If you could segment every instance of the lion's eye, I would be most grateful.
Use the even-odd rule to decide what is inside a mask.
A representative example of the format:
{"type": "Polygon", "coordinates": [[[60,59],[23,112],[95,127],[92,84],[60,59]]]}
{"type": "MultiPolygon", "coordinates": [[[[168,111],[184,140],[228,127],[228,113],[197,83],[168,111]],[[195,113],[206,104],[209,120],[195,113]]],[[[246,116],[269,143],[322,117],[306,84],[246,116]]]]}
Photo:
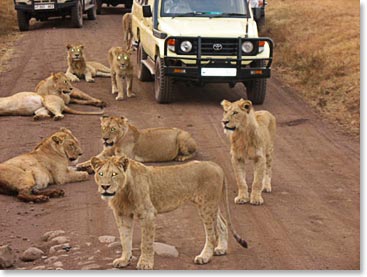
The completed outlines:
{"type": "Polygon", "coordinates": [[[99,172],[99,174],[98,172],[99,176],[103,176],[103,172],[99,172]]]}
{"type": "Polygon", "coordinates": [[[117,174],[118,173],[114,172],[112,174],[113,178],[115,176],[117,176],[117,174]]]}
{"type": "Polygon", "coordinates": [[[70,50],[73,52],[76,50],[72,49],[70,50]]]}
{"type": "Polygon", "coordinates": [[[115,132],[117,130],[115,128],[111,128],[111,132],[115,132]]]}
{"type": "Polygon", "coordinates": [[[128,60],[128,57],[126,56],[123,57],[125,58],[123,59],[128,60]]]}
{"type": "Polygon", "coordinates": [[[64,83],[67,84],[67,80],[65,80],[64,83]]]}
{"type": "Polygon", "coordinates": [[[235,111],[231,114],[234,115],[239,114],[237,113],[239,112],[235,111]]]}

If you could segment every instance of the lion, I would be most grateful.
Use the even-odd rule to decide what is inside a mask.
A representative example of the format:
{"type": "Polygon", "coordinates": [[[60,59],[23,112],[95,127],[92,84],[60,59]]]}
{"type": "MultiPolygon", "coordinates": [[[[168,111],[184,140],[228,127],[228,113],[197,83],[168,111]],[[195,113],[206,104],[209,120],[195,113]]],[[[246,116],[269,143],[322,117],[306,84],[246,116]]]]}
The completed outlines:
{"type": "Polygon", "coordinates": [[[47,78],[39,82],[34,91],[41,95],[46,95],[62,93],[66,93],[70,94],[70,103],[74,103],[84,105],[91,105],[103,108],[106,106],[106,103],[99,99],[91,97],[91,96],[77,88],[72,85],[70,81],[64,73],[60,72],[53,74],[53,73],[47,78]]]}
{"type": "Polygon", "coordinates": [[[103,111],[97,112],[85,112],[72,109],[65,105],[70,102],[70,96],[73,88],[69,85],[68,81],[56,74],[53,74],[39,85],[37,92],[20,92],[7,97],[0,97],[0,115],[16,115],[27,116],[34,115],[34,119],[37,120],[43,118],[49,118],[51,113],[55,115],[54,119],[57,120],[63,118],[62,112],[64,111],[72,114],[87,115],[100,115],[104,113],[103,111]]]}
{"type": "Polygon", "coordinates": [[[225,133],[229,136],[231,144],[231,158],[232,164],[235,174],[238,187],[238,194],[235,199],[235,204],[243,204],[249,202],[254,205],[260,205],[264,203],[262,196],[262,191],[271,192],[272,163],[273,159],[274,144],[276,129],[276,120],[274,116],[267,111],[257,111],[255,112],[251,101],[241,99],[232,103],[226,100],[221,101],[224,112],[222,121],[225,133]],[[245,161],[249,159],[254,161],[254,178],[252,188],[251,196],[249,197],[248,187],[246,182],[245,161]]]}
{"type": "Polygon", "coordinates": [[[85,172],[78,172],[68,167],[69,162],[76,162],[82,154],[82,150],[79,142],[69,129],[61,128],[61,129],[43,140],[30,152],[10,159],[0,164],[0,193],[5,194],[16,195],[19,200],[26,202],[32,201],[36,203],[45,202],[54,197],[60,197],[64,195],[64,191],[59,189],[45,189],[52,184],[63,184],[87,180],[89,175],[85,172]]]}
{"type": "Polygon", "coordinates": [[[130,50],[133,37],[132,28],[132,14],[130,13],[125,13],[122,17],[122,31],[124,43],[126,43],[126,46],[128,50],[129,48],[130,50]]]}
{"type": "Polygon", "coordinates": [[[186,202],[191,201],[198,207],[199,213],[205,229],[206,239],[205,245],[201,252],[193,261],[197,264],[207,264],[214,255],[226,255],[228,243],[228,234],[227,223],[232,234],[238,243],[247,249],[247,242],[241,238],[233,228],[230,216],[225,175],[221,167],[213,162],[203,161],[192,161],[185,164],[169,166],[146,166],[125,156],[113,156],[103,160],[93,156],[91,163],[95,173],[95,181],[102,199],[107,200],[113,211],[120,236],[122,248],[121,257],[113,261],[113,266],[119,268],[128,266],[132,257],[132,242],[133,222],[134,218],[139,218],[141,229],[141,254],[137,265],[137,269],[153,269],[154,263],[154,254],[153,245],[155,234],[155,219],[157,214],[173,211],[186,202]],[[224,202],[227,220],[222,216],[219,208],[221,200],[224,202]]]}
{"type": "Polygon", "coordinates": [[[109,51],[108,58],[111,70],[112,94],[118,93],[116,100],[121,100],[125,99],[123,83],[123,78],[126,83],[126,88],[127,96],[128,98],[137,96],[132,92],[133,74],[133,66],[131,60],[131,50],[125,51],[120,47],[112,47],[109,51]]]}
{"type": "MultiPolygon", "coordinates": [[[[195,141],[189,133],[183,130],[176,128],[152,128],[139,130],[134,126],[130,124],[127,118],[114,116],[105,116],[101,118],[102,140],[104,144],[104,150],[96,157],[105,158],[115,155],[125,154],[130,158],[142,162],[150,162],[183,161],[192,158],[195,154],[197,146],[195,141]]],[[[90,160],[77,165],[77,170],[86,170],[92,174],[90,160]]]]}
{"type": "Polygon", "coordinates": [[[84,77],[87,82],[93,82],[95,81],[93,77],[109,77],[111,76],[109,68],[100,63],[96,62],[88,61],[87,63],[84,53],[84,45],[73,45],[67,44],[67,57],[68,67],[66,72],[66,76],[73,82],[80,81],[80,78],[84,77]]]}

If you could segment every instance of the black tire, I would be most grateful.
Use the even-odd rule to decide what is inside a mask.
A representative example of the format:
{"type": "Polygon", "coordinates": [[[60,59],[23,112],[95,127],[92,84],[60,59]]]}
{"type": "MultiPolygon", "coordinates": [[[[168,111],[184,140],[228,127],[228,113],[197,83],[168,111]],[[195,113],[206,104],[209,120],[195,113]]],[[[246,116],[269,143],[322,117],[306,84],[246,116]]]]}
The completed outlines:
{"type": "Polygon", "coordinates": [[[83,10],[82,3],[81,1],[77,1],[76,5],[71,9],[71,24],[73,28],[81,28],[83,25],[83,10]]]}
{"type": "Polygon", "coordinates": [[[128,1],[124,4],[126,9],[131,9],[133,4],[133,1],[128,1]]]}
{"type": "Polygon", "coordinates": [[[165,75],[165,70],[163,62],[160,58],[161,57],[157,57],[155,64],[155,85],[154,83],[155,98],[158,103],[163,104],[169,103],[172,101],[173,93],[173,79],[165,75]]]}
{"type": "Polygon", "coordinates": [[[150,72],[146,67],[141,61],[147,59],[147,55],[143,49],[141,43],[139,43],[137,54],[137,76],[139,80],[144,82],[153,81],[154,79],[150,72]]]}
{"type": "MultiPolygon", "coordinates": [[[[259,105],[263,104],[265,100],[266,92],[267,79],[263,78],[259,79],[255,79],[248,81],[245,83],[247,94],[247,98],[255,105],[259,105]]],[[[255,61],[250,65],[253,67],[265,67],[265,61],[261,60],[257,61],[255,61]]]]}
{"type": "Polygon", "coordinates": [[[23,12],[24,11],[17,10],[17,17],[19,29],[21,31],[28,31],[29,29],[29,19],[30,19],[27,13],[23,12]]]}
{"type": "Polygon", "coordinates": [[[97,5],[96,0],[94,0],[93,3],[94,7],[93,5],[93,8],[92,8],[87,11],[87,13],[88,20],[96,20],[97,16],[97,5]]]}
{"type": "Polygon", "coordinates": [[[102,0],[96,0],[97,6],[97,11],[96,9],[97,15],[101,15],[102,13],[102,0]]]}

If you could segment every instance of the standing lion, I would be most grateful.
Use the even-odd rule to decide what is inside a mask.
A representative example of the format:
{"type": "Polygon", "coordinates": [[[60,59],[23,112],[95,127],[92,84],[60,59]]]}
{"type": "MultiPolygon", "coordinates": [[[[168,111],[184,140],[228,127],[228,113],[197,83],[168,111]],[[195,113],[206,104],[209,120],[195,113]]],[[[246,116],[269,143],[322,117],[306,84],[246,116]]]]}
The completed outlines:
{"type": "Polygon", "coordinates": [[[125,13],[122,18],[122,30],[124,43],[126,43],[126,46],[128,50],[129,48],[130,50],[133,37],[132,28],[132,14],[130,13],[125,13]]]}
{"type": "Polygon", "coordinates": [[[108,56],[111,72],[112,94],[118,93],[116,100],[121,100],[125,99],[125,96],[123,83],[126,83],[126,93],[128,98],[136,96],[132,91],[133,77],[133,67],[131,59],[131,50],[126,51],[119,47],[113,47],[109,51],[108,56]]]}
{"type": "Polygon", "coordinates": [[[235,174],[238,187],[238,195],[235,199],[235,203],[239,204],[243,204],[250,201],[251,204],[258,205],[263,204],[262,191],[271,192],[272,161],[273,161],[274,142],[276,129],[276,120],[274,116],[267,111],[259,111],[255,112],[251,101],[242,99],[232,103],[226,100],[222,100],[221,104],[224,110],[223,119],[222,123],[226,134],[230,137],[231,149],[232,163],[235,174]],[[254,178],[252,188],[251,196],[249,197],[248,187],[246,181],[245,160],[254,160],[254,178]]]}
{"type": "Polygon", "coordinates": [[[98,191],[102,199],[107,200],[113,211],[120,235],[122,250],[121,257],[112,262],[115,267],[127,267],[131,261],[132,255],[132,242],[134,217],[140,221],[141,231],[141,254],[137,265],[137,269],[154,269],[154,254],[153,245],[155,234],[155,221],[157,214],[165,213],[175,210],[186,202],[192,202],[197,206],[205,231],[205,244],[201,252],[193,261],[197,264],[206,264],[212,259],[213,255],[226,255],[228,246],[228,233],[227,224],[235,240],[246,249],[248,244],[237,233],[232,226],[227,195],[227,186],[224,172],[220,166],[212,162],[204,161],[194,161],[183,164],[170,166],[147,166],[123,156],[113,156],[103,160],[93,157],[91,163],[95,173],[95,180],[98,186],[98,191]],[[222,201],[227,218],[223,217],[219,208],[222,201]]]}

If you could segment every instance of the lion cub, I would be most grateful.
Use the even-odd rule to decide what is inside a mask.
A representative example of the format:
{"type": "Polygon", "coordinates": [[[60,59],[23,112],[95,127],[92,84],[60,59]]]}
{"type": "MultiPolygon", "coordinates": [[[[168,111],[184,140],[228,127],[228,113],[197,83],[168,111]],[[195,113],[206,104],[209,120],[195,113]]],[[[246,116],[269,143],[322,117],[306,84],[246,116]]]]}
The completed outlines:
{"type": "Polygon", "coordinates": [[[131,50],[125,51],[120,47],[112,47],[109,51],[108,58],[111,70],[112,94],[118,93],[116,100],[121,100],[125,99],[123,83],[123,78],[126,83],[126,87],[127,97],[132,97],[137,96],[132,92],[133,74],[133,66],[131,60],[131,50]]]}
{"type": "Polygon", "coordinates": [[[141,255],[137,265],[137,269],[153,269],[154,263],[154,254],[153,245],[155,234],[155,219],[157,214],[173,211],[186,202],[190,201],[196,204],[205,229],[206,241],[203,250],[193,261],[197,264],[205,264],[209,262],[213,255],[226,255],[228,243],[228,233],[227,224],[219,209],[220,201],[224,201],[229,229],[238,243],[247,249],[247,243],[236,232],[232,226],[229,209],[225,176],[222,168],[213,162],[201,161],[193,161],[185,164],[169,166],[147,166],[123,156],[113,156],[103,161],[96,157],[92,158],[91,164],[95,172],[95,178],[101,198],[108,201],[113,212],[120,236],[122,248],[121,257],[113,261],[114,267],[127,267],[132,259],[132,247],[133,225],[134,218],[139,218],[141,227],[141,255]]]}
{"type": "MultiPolygon", "coordinates": [[[[102,139],[104,144],[104,150],[97,156],[100,158],[106,158],[111,156],[124,154],[131,158],[141,162],[160,162],[177,160],[178,161],[184,161],[193,157],[196,151],[196,142],[189,133],[183,130],[175,128],[152,128],[139,130],[128,122],[127,118],[114,116],[110,117],[106,116],[101,118],[102,139]]],[[[77,165],[77,170],[86,170],[91,172],[90,161],[85,162],[77,165]]]]}
{"type": "Polygon", "coordinates": [[[262,191],[271,192],[271,185],[272,165],[276,127],[276,119],[272,114],[266,111],[259,111],[255,112],[251,101],[242,99],[232,103],[226,100],[221,101],[224,112],[222,121],[225,133],[229,136],[231,144],[232,165],[235,172],[238,188],[238,195],[235,199],[235,203],[239,204],[243,204],[250,201],[251,204],[258,205],[263,204],[262,191]],[[251,197],[249,197],[248,187],[246,181],[245,160],[254,160],[254,178],[252,188],[251,197]]]}
{"type": "Polygon", "coordinates": [[[68,67],[66,73],[67,77],[74,82],[79,80],[84,77],[87,82],[94,82],[93,77],[99,76],[100,77],[111,77],[110,69],[102,64],[97,62],[87,62],[84,53],[84,45],[73,45],[67,44],[67,57],[68,67]]]}
{"type": "Polygon", "coordinates": [[[38,203],[47,201],[53,197],[60,197],[64,195],[64,191],[59,189],[45,189],[51,184],[62,184],[76,182],[80,182],[88,179],[88,174],[85,172],[79,172],[69,169],[69,162],[76,162],[82,153],[79,141],[74,136],[71,131],[65,128],[62,128],[39,143],[31,152],[17,156],[0,164],[0,193],[7,194],[15,194],[22,201],[28,202],[31,201],[38,203]]]}

